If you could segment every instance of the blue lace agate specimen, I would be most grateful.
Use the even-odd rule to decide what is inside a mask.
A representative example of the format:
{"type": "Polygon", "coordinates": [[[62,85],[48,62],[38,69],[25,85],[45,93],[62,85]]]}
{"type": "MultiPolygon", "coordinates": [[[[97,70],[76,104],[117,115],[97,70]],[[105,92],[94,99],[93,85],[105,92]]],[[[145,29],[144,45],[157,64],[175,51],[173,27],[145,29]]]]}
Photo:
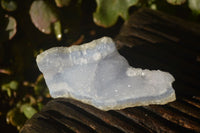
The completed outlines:
{"type": "Polygon", "coordinates": [[[121,109],[128,107],[148,105],[151,104],[165,104],[175,100],[175,92],[172,87],[172,83],[174,80],[173,76],[166,72],[163,72],[159,70],[155,70],[151,71],[147,69],[143,70],[139,68],[134,68],[130,66],[124,57],[119,54],[112,39],[108,37],[104,37],[93,41],[79,46],[63,47],[55,47],[45,51],[37,56],[37,63],[40,70],[43,74],[51,95],[54,98],[60,97],[71,98],[75,99],[94,106],[102,110],[121,109]]]}

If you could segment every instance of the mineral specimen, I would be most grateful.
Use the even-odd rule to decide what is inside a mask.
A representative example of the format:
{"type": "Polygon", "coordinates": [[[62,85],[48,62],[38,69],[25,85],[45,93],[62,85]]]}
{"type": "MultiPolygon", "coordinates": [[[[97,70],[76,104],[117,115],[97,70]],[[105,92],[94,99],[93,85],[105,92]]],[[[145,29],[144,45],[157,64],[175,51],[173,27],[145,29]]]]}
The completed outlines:
{"type": "Polygon", "coordinates": [[[134,68],[129,65],[125,58],[120,55],[117,50],[114,43],[110,37],[104,37],[93,41],[79,46],[63,47],[55,47],[45,51],[37,56],[37,63],[40,70],[43,74],[51,95],[54,98],[60,97],[71,98],[75,99],[94,106],[102,110],[121,109],[128,107],[148,105],[151,104],[165,104],[175,100],[175,93],[172,87],[172,83],[174,80],[173,76],[166,72],[163,72],[159,70],[155,70],[151,71],[147,69],[143,70],[139,68],[134,68]]]}

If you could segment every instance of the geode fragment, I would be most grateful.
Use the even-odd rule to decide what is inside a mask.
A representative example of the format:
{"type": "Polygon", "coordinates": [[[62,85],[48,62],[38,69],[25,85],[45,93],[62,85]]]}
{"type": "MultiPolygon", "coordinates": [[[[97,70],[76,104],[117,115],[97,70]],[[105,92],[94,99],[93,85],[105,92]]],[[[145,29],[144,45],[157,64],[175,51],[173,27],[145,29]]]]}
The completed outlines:
{"type": "Polygon", "coordinates": [[[175,100],[175,93],[172,87],[172,83],[174,80],[173,76],[166,72],[163,72],[159,70],[155,70],[151,71],[147,69],[143,70],[139,68],[134,68],[129,65],[125,58],[120,55],[117,50],[114,43],[110,37],[104,37],[93,41],[79,46],[63,47],[55,47],[45,51],[37,56],[37,63],[40,70],[43,74],[51,95],[54,98],[61,97],[72,98],[94,106],[98,108],[103,110],[120,109],[128,107],[148,105],[151,104],[165,104],[175,100]]]}

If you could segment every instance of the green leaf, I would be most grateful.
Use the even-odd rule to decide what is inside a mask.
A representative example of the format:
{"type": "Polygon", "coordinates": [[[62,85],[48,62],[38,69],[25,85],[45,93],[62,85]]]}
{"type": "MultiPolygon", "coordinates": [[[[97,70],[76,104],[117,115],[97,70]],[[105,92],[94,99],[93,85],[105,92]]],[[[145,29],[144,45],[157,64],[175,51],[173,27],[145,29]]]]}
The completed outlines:
{"type": "Polygon", "coordinates": [[[37,0],[35,1],[31,4],[31,7],[29,12],[31,17],[31,19],[32,21],[35,26],[36,27],[42,32],[46,34],[50,34],[52,31],[52,29],[53,25],[51,24],[56,24],[54,23],[59,22],[58,16],[54,9],[46,2],[42,0],[37,0]]]}
{"type": "Polygon", "coordinates": [[[1,5],[4,10],[11,11],[15,11],[17,9],[17,5],[16,1],[12,0],[1,0],[1,5]]]}
{"type": "Polygon", "coordinates": [[[38,77],[34,87],[34,91],[37,96],[42,96],[40,95],[45,96],[49,94],[49,92],[45,82],[43,75],[42,75],[38,76],[38,77]]]}
{"type": "Polygon", "coordinates": [[[7,40],[11,40],[13,38],[17,31],[17,23],[14,17],[13,17],[6,15],[2,18],[1,17],[0,26],[1,24],[0,29],[0,36],[1,34],[0,38],[0,42],[6,41],[7,40]]]}
{"type": "Polygon", "coordinates": [[[12,95],[12,91],[10,90],[17,90],[18,86],[18,82],[13,80],[13,81],[10,82],[6,84],[3,84],[1,87],[2,91],[7,91],[8,98],[9,97],[13,96],[12,95]]]}
{"type": "Polygon", "coordinates": [[[56,5],[59,7],[68,6],[70,4],[71,0],[55,0],[56,5]]]}
{"type": "Polygon", "coordinates": [[[8,84],[3,84],[1,87],[2,91],[7,91],[7,89],[10,89],[8,84]]]}
{"type": "Polygon", "coordinates": [[[148,7],[153,10],[157,10],[157,5],[155,0],[148,0],[148,7]]]}
{"type": "Polygon", "coordinates": [[[12,81],[9,83],[9,87],[13,90],[17,90],[18,86],[18,82],[16,81],[12,81]]]}
{"type": "Polygon", "coordinates": [[[167,2],[173,5],[180,5],[186,2],[186,0],[167,0],[167,2]]]}
{"type": "Polygon", "coordinates": [[[7,89],[7,94],[10,98],[12,94],[10,89],[7,89]]]}
{"type": "Polygon", "coordinates": [[[11,81],[8,83],[2,85],[2,90],[7,90],[8,88],[14,90],[16,90],[18,87],[18,82],[13,80],[14,81],[11,81]]]}
{"type": "Polygon", "coordinates": [[[61,27],[61,25],[60,21],[58,21],[53,24],[54,26],[54,32],[57,39],[57,40],[61,40],[62,36],[61,27]]]}
{"type": "Polygon", "coordinates": [[[19,109],[15,108],[11,109],[13,110],[8,111],[6,118],[8,124],[9,123],[13,125],[13,126],[17,127],[18,130],[22,127],[27,119],[26,118],[24,115],[25,114],[20,113],[19,109]]]}
{"type": "Polygon", "coordinates": [[[23,112],[25,116],[29,119],[36,113],[37,113],[37,110],[34,108],[29,104],[23,104],[20,109],[21,111],[22,112],[23,112]]]}
{"type": "Polygon", "coordinates": [[[188,1],[189,7],[194,13],[199,14],[200,14],[200,0],[190,0],[188,1]]]}
{"type": "Polygon", "coordinates": [[[3,84],[1,87],[2,91],[7,91],[7,94],[10,98],[12,94],[11,90],[17,90],[18,86],[18,82],[16,81],[12,81],[6,84],[3,84]]]}
{"type": "Polygon", "coordinates": [[[43,107],[43,104],[41,103],[37,103],[38,109],[40,112],[43,107]]]}
{"type": "Polygon", "coordinates": [[[96,24],[103,27],[109,27],[113,25],[117,22],[118,17],[120,16],[125,20],[127,20],[129,15],[128,16],[128,11],[129,7],[134,5],[137,4],[138,0],[96,0],[97,6],[96,11],[97,12],[93,13],[93,19],[96,24]]]}

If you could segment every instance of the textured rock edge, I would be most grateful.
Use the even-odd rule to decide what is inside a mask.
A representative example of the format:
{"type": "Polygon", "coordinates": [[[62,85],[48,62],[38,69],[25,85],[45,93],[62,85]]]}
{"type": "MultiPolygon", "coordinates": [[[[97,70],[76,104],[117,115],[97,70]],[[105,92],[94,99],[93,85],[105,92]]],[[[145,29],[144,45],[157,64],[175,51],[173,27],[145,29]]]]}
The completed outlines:
{"type": "Polygon", "coordinates": [[[57,97],[56,98],[71,98],[75,100],[81,101],[81,102],[86,104],[91,105],[97,108],[105,111],[112,110],[117,110],[124,109],[130,107],[142,106],[155,105],[163,105],[168,103],[171,102],[175,101],[176,99],[175,90],[174,92],[173,88],[168,88],[168,92],[167,90],[164,94],[155,96],[145,97],[144,101],[143,99],[142,101],[141,98],[137,99],[126,99],[129,100],[128,102],[124,100],[123,102],[127,102],[126,104],[122,104],[118,105],[114,104],[114,105],[101,106],[97,105],[97,104],[101,103],[97,101],[96,104],[94,103],[90,100],[82,99],[78,99],[74,97],[71,95],[67,95],[67,97],[65,95],[57,97]]]}
{"type": "Polygon", "coordinates": [[[38,55],[37,54],[36,62],[38,63],[42,61],[45,57],[46,56],[49,54],[57,53],[57,51],[65,53],[71,53],[75,51],[80,51],[94,48],[94,47],[100,43],[113,44],[111,45],[115,44],[111,38],[109,37],[104,37],[97,39],[87,43],[85,43],[81,45],[74,45],[70,47],[54,47],[47,50],[46,50],[38,55]]]}

